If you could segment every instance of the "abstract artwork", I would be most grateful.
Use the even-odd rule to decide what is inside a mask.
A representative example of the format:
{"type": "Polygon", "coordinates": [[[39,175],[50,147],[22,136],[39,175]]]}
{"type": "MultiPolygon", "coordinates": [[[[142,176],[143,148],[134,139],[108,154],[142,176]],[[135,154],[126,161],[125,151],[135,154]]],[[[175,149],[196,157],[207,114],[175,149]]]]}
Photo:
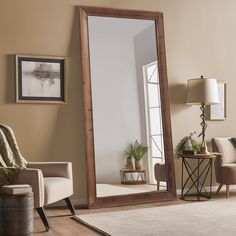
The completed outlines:
{"type": "Polygon", "coordinates": [[[65,57],[52,57],[34,56],[16,55],[16,102],[45,102],[49,103],[52,102],[60,103],[66,102],[66,98],[65,93],[66,93],[65,68],[65,57]]]}

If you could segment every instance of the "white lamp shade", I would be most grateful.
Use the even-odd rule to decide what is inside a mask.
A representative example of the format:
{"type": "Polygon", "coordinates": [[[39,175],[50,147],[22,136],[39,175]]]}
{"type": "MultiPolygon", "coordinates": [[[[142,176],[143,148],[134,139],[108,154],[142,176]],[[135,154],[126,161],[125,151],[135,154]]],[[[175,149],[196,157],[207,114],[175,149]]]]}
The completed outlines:
{"type": "Polygon", "coordinates": [[[218,93],[217,80],[213,79],[208,79],[201,77],[203,78],[189,79],[187,83],[187,87],[186,104],[192,105],[195,104],[202,104],[209,105],[218,104],[219,102],[219,97],[218,93]]]}

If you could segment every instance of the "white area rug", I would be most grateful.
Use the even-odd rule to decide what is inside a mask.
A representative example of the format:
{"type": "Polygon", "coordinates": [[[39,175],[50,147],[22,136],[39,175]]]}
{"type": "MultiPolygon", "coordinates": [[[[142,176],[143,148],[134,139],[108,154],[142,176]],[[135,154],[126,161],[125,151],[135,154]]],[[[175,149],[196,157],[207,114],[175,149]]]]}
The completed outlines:
{"type": "Polygon", "coordinates": [[[157,207],[155,206],[151,208],[142,208],[131,210],[114,211],[110,212],[88,214],[75,216],[76,219],[88,225],[92,226],[105,232],[104,235],[121,236],[212,236],[210,235],[219,236],[236,236],[236,199],[221,199],[219,200],[212,200],[204,202],[190,203],[157,207]]]}

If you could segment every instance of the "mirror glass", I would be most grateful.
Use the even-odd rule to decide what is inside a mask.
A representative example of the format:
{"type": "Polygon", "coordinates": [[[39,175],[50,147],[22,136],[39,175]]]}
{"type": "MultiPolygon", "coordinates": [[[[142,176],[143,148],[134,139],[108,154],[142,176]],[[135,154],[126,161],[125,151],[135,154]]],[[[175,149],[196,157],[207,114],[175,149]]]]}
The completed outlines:
{"type": "Polygon", "coordinates": [[[165,165],[165,157],[163,139],[163,133],[161,107],[156,41],[155,20],[146,20],[93,16],[88,16],[89,45],[91,80],[93,122],[94,142],[95,169],[96,175],[96,196],[100,197],[138,193],[156,191],[166,191],[167,187],[165,165]]]}

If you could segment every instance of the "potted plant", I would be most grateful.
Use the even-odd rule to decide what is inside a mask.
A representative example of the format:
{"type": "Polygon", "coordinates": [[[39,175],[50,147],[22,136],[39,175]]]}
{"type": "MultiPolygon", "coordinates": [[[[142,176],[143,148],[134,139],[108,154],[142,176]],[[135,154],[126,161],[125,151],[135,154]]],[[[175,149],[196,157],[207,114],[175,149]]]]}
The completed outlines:
{"type": "Polygon", "coordinates": [[[140,161],[145,153],[146,153],[148,149],[149,148],[145,146],[140,143],[136,140],[134,144],[130,144],[129,149],[126,153],[128,155],[127,160],[129,156],[130,157],[133,157],[135,161],[135,170],[141,170],[142,168],[140,161]]]}
{"type": "Polygon", "coordinates": [[[191,132],[189,136],[185,136],[185,137],[181,139],[177,146],[175,150],[175,154],[176,158],[180,158],[183,153],[186,152],[192,152],[194,154],[200,151],[200,147],[198,143],[193,139],[193,135],[197,133],[195,132],[191,132]]]}

